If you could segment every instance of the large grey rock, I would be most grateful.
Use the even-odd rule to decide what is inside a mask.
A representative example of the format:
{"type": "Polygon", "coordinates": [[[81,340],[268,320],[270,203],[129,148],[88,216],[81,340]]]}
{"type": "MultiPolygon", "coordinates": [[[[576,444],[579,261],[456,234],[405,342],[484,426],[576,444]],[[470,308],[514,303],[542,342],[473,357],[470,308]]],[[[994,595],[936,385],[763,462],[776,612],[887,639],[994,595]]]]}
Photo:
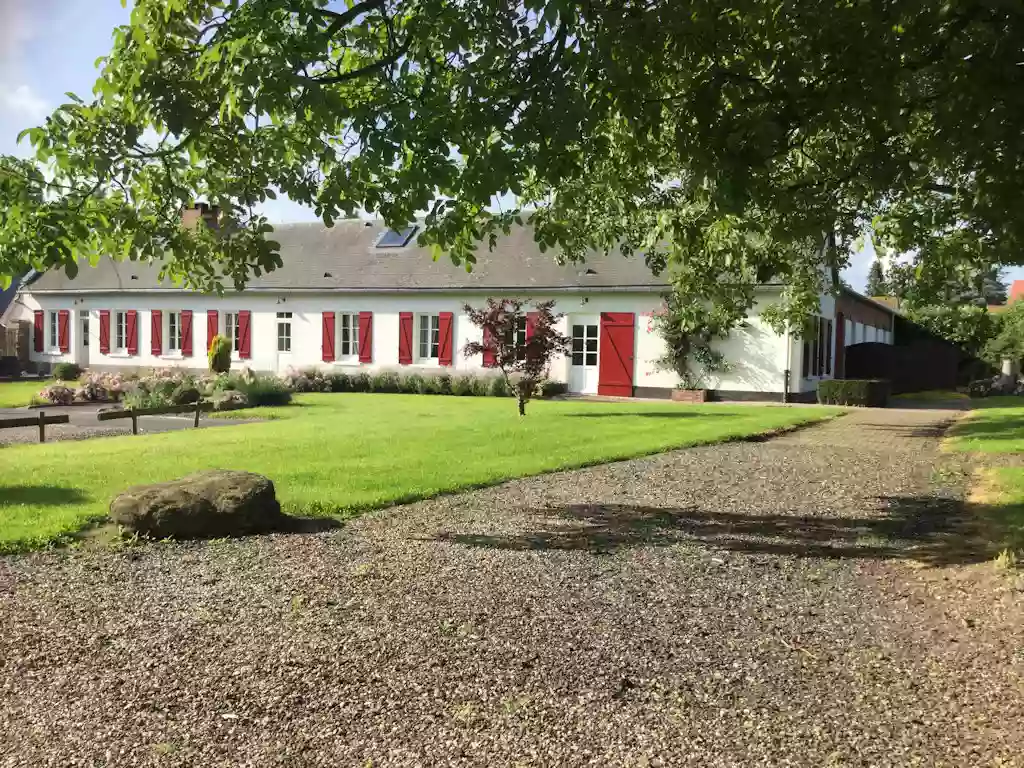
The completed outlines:
{"type": "Polygon", "coordinates": [[[128,488],[111,502],[110,515],[114,521],[128,530],[153,537],[204,538],[250,534],[270,531],[281,527],[284,520],[272,481],[258,474],[228,470],[214,470],[197,473],[174,481],[128,488]]]}

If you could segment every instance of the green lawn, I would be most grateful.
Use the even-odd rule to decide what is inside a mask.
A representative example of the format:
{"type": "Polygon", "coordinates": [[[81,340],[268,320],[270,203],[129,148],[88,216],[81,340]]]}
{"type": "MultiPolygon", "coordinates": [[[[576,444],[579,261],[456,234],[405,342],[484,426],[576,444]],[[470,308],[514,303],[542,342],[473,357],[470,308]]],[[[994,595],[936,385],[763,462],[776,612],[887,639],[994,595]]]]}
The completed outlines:
{"type": "Polygon", "coordinates": [[[973,452],[998,453],[1015,453],[1024,451],[1024,398],[1010,396],[986,398],[972,402],[972,411],[969,416],[955,424],[950,432],[951,438],[948,445],[955,450],[973,452]]]}
{"type": "Polygon", "coordinates": [[[0,408],[20,407],[29,405],[31,398],[46,386],[48,381],[31,381],[0,382],[0,408]]]}
{"type": "MultiPolygon", "coordinates": [[[[969,416],[954,426],[949,446],[955,450],[991,454],[1015,454],[1024,452],[1024,397],[1004,396],[972,401],[972,405],[977,404],[969,416]]],[[[984,468],[980,473],[970,500],[990,525],[990,537],[998,548],[1012,552],[1024,550],[1024,467],[1009,467],[984,468]]]]}
{"type": "Polygon", "coordinates": [[[924,391],[893,395],[891,399],[897,401],[901,400],[925,402],[962,401],[971,399],[964,393],[953,390],[928,390],[924,391]]]}
{"type": "Polygon", "coordinates": [[[299,396],[294,407],[260,410],[278,419],[265,422],[150,435],[0,448],[0,552],[42,545],[104,517],[113,495],[133,484],[169,480],[203,468],[230,468],[259,472],[273,479],[286,511],[297,514],[339,515],[527,475],[654,453],[668,449],[752,435],[826,418],[842,411],[838,409],[743,406],[689,406],[641,403],[534,402],[524,420],[517,417],[513,401],[506,399],[357,394],[299,396]]]}

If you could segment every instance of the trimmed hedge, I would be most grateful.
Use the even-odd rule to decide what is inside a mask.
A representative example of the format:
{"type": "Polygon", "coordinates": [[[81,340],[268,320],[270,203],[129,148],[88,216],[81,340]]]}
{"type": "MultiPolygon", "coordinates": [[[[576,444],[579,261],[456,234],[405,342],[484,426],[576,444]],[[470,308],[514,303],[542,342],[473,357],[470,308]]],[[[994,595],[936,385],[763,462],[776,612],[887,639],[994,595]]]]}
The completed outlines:
{"type": "MultiPolygon", "coordinates": [[[[447,372],[429,373],[388,371],[362,372],[326,371],[310,368],[301,370],[290,369],[275,382],[279,387],[292,392],[363,392],[438,395],[508,397],[513,395],[504,378],[495,374],[481,375],[463,374],[453,375],[447,372]]],[[[217,382],[223,381],[223,387],[244,391],[252,404],[279,404],[275,402],[259,402],[280,396],[277,392],[262,392],[277,389],[269,384],[259,387],[260,392],[253,392],[235,381],[236,377],[223,376],[217,382]]],[[[567,384],[546,379],[538,384],[535,396],[542,398],[556,397],[567,393],[567,384]]]]}
{"type": "Polygon", "coordinates": [[[74,363],[62,362],[55,365],[52,372],[54,379],[66,382],[77,382],[82,375],[83,371],[81,367],[74,363]]]}
{"type": "Polygon", "coordinates": [[[849,405],[873,407],[886,407],[889,398],[891,388],[889,380],[875,379],[832,379],[819,382],[817,393],[819,403],[834,405],[849,405]]]}

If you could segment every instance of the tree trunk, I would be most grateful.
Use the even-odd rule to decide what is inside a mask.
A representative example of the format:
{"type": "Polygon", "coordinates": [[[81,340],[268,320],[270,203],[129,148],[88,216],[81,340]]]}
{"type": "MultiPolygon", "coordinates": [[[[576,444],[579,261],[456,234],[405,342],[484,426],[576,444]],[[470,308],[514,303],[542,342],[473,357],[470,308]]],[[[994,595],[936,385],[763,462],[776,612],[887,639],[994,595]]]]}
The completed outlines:
{"type": "Polygon", "coordinates": [[[520,395],[517,395],[518,412],[520,417],[525,417],[525,406],[526,402],[525,398],[520,395]]]}

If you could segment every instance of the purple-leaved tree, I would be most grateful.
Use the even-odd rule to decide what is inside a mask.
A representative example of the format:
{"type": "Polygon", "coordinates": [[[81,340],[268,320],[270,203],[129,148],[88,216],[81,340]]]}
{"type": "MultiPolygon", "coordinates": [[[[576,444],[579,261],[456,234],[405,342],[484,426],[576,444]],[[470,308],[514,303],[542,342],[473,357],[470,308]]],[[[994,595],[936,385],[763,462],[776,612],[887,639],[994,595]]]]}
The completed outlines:
{"type": "Polygon", "coordinates": [[[555,326],[564,315],[553,313],[554,301],[540,302],[526,312],[527,302],[522,300],[489,298],[483,308],[475,308],[467,304],[463,308],[470,321],[482,331],[482,340],[466,343],[463,353],[468,356],[483,355],[484,366],[498,369],[516,398],[520,416],[525,416],[526,403],[532,398],[541,382],[545,379],[554,355],[567,353],[571,340],[559,332],[555,326]]]}

